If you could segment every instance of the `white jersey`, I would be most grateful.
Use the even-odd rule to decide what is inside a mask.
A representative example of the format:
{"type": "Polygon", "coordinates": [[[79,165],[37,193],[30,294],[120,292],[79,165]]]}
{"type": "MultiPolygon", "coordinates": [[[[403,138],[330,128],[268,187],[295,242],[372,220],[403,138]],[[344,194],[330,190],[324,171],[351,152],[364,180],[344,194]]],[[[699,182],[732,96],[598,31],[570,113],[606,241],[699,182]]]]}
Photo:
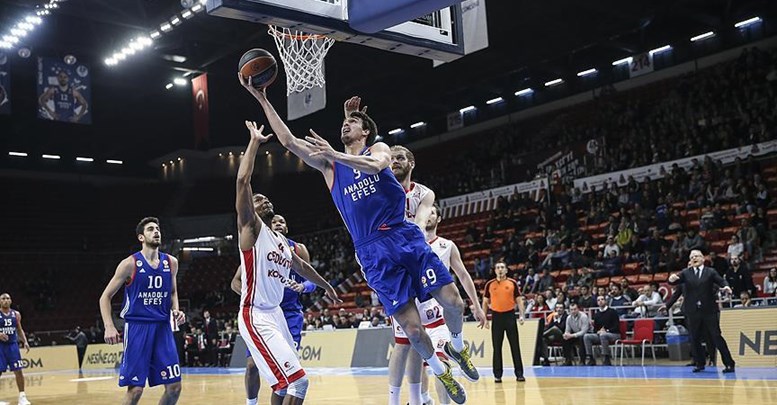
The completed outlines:
{"type": "Polygon", "coordinates": [[[416,305],[423,325],[427,328],[432,328],[444,324],[443,309],[441,305],[433,298],[423,302],[420,302],[416,297],[416,305]]]}
{"type": "Polygon", "coordinates": [[[450,240],[438,236],[429,242],[433,252],[437,255],[445,266],[449,269],[451,268],[451,256],[454,243],[450,240]]]}
{"type": "Polygon", "coordinates": [[[291,285],[292,281],[289,276],[292,260],[292,252],[287,240],[284,236],[272,230],[263,223],[253,249],[241,251],[241,307],[253,307],[264,310],[279,307],[282,300],[285,287],[291,285]]]}
{"type": "Polygon", "coordinates": [[[431,192],[431,189],[419,183],[411,182],[410,187],[406,192],[405,219],[414,223],[418,207],[423,199],[431,192]]]}

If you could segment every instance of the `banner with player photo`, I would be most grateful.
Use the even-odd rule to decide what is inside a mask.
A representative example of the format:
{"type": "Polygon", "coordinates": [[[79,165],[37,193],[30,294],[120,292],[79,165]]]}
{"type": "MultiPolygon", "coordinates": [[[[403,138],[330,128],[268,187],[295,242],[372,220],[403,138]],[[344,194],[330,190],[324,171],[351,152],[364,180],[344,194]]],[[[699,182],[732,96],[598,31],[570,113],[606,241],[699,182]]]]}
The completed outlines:
{"type": "Polygon", "coordinates": [[[193,110],[195,144],[195,148],[206,148],[209,142],[209,100],[207,74],[201,74],[192,80],[193,110]]]}
{"type": "Polygon", "coordinates": [[[10,92],[11,89],[10,84],[10,59],[6,53],[0,51],[0,115],[6,115],[11,113],[10,92]]]}
{"type": "Polygon", "coordinates": [[[41,119],[84,124],[91,124],[91,81],[90,72],[87,66],[81,63],[68,64],[61,60],[53,58],[45,58],[39,57],[38,62],[37,93],[38,97],[38,117],[41,119]]]}

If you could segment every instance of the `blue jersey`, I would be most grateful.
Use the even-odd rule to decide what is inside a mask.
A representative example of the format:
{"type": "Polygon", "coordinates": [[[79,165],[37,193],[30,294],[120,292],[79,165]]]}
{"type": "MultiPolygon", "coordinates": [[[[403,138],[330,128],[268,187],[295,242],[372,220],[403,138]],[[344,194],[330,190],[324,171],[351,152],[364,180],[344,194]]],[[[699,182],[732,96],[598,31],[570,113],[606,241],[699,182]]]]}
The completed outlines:
{"type": "Polygon", "coordinates": [[[64,90],[56,86],[52,99],[55,108],[54,109],[60,120],[66,120],[73,116],[75,107],[76,100],[74,94],[73,87],[69,86],[64,90]]]}
{"type": "Polygon", "coordinates": [[[12,310],[7,314],[0,310],[0,332],[8,336],[8,340],[5,342],[0,342],[0,343],[11,344],[16,344],[18,340],[17,339],[17,334],[18,321],[16,311],[12,310]]]}
{"type": "Polygon", "coordinates": [[[173,284],[170,258],[167,254],[159,252],[159,263],[158,268],[153,268],[146,260],[140,251],[132,255],[135,266],[132,277],[125,286],[125,297],[121,313],[121,317],[129,321],[136,321],[169,322],[172,305],[171,297],[173,284]]]}
{"type": "MultiPolygon", "coordinates": [[[[300,301],[301,294],[290,288],[284,288],[283,297],[280,306],[284,313],[290,311],[302,311],[303,307],[300,301]]],[[[307,280],[292,270],[289,273],[290,278],[300,284],[304,283],[307,280]]],[[[290,247],[296,254],[297,245],[296,243],[290,239],[287,239],[290,247]]]]}
{"type": "MultiPolygon", "coordinates": [[[[334,172],[334,179],[331,191],[332,198],[343,219],[356,247],[362,245],[378,238],[381,232],[403,225],[406,193],[389,168],[382,169],[378,174],[370,175],[361,172],[346,165],[335,162],[333,166],[334,172]]],[[[363,155],[370,155],[369,147],[362,152],[363,155]]]]}

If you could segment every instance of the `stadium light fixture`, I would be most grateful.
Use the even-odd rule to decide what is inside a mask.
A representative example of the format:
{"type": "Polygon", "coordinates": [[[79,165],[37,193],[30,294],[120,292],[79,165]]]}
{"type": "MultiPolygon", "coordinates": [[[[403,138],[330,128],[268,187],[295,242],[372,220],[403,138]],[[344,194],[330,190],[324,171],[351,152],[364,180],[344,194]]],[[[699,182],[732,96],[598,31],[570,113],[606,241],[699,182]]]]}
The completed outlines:
{"type": "Polygon", "coordinates": [[[648,54],[652,56],[659,53],[662,53],[668,51],[672,49],[671,45],[666,45],[650,50],[648,54]]]}
{"type": "Polygon", "coordinates": [[[558,85],[563,83],[563,79],[559,78],[547,82],[546,81],[544,85],[547,87],[550,87],[558,85]]]}
{"type": "Polygon", "coordinates": [[[165,87],[168,90],[172,88],[174,86],[173,83],[167,83],[165,87]]]}
{"type": "Polygon", "coordinates": [[[193,17],[194,15],[194,13],[190,10],[186,10],[180,15],[185,19],[189,19],[193,17]]]}
{"type": "Polygon", "coordinates": [[[166,22],[160,25],[161,32],[168,32],[172,30],[172,25],[169,23],[166,22]]]}
{"type": "Polygon", "coordinates": [[[632,62],[633,58],[632,56],[617,60],[613,62],[612,61],[612,66],[617,66],[625,64],[629,64],[632,62]]]}
{"type": "Polygon", "coordinates": [[[396,128],[389,131],[388,132],[389,135],[395,135],[403,132],[404,130],[400,128],[396,128]]]}
{"type": "Polygon", "coordinates": [[[498,97],[491,99],[486,102],[487,105],[491,105],[503,102],[505,100],[501,97],[498,97]]]}
{"type": "Polygon", "coordinates": [[[203,5],[201,4],[195,4],[190,10],[196,13],[202,10],[203,10],[203,5]]]}
{"type": "Polygon", "coordinates": [[[181,19],[176,15],[177,16],[172,17],[170,21],[173,26],[176,26],[180,24],[181,23],[181,19]]]}
{"type": "Polygon", "coordinates": [[[749,26],[753,24],[761,22],[763,20],[759,17],[757,16],[749,19],[738,22],[734,24],[735,29],[736,28],[741,28],[749,26]]]}
{"type": "Polygon", "coordinates": [[[474,106],[471,105],[460,109],[459,111],[463,114],[468,112],[475,111],[477,108],[474,106]]]}
{"type": "Polygon", "coordinates": [[[43,153],[42,158],[46,159],[57,160],[61,159],[61,156],[57,155],[48,154],[44,154],[43,153]]]}
{"type": "Polygon", "coordinates": [[[531,88],[527,88],[514,92],[515,96],[520,96],[529,95],[533,93],[535,91],[531,88]]]}
{"type": "Polygon", "coordinates": [[[76,161],[83,162],[93,162],[94,160],[93,158],[89,157],[76,157],[76,161]]]}
{"type": "Polygon", "coordinates": [[[28,154],[24,152],[20,152],[10,151],[12,152],[8,152],[9,157],[10,156],[19,157],[27,157],[28,155],[28,154]]]}
{"type": "Polygon", "coordinates": [[[426,123],[422,121],[421,121],[410,125],[410,128],[415,129],[426,125],[426,123]]]}
{"type": "Polygon", "coordinates": [[[695,36],[691,38],[690,39],[691,42],[695,42],[710,38],[716,35],[713,31],[710,31],[705,33],[695,36]]]}
{"type": "Polygon", "coordinates": [[[150,33],[150,38],[152,39],[156,39],[160,37],[161,35],[162,34],[158,31],[154,31],[150,33]]]}
{"type": "Polygon", "coordinates": [[[577,77],[583,77],[593,75],[599,72],[598,71],[598,70],[594,68],[590,68],[592,69],[585,70],[577,73],[577,77]]]}
{"type": "Polygon", "coordinates": [[[123,161],[121,160],[108,159],[107,158],[106,163],[110,164],[121,165],[123,164],[123,161]]]}
{"type": "Polygon", "coordinates": [[[185,86],[187,83],[187,79],[177,77],[173,79],[173,83],[178,86],[185,86]]]}

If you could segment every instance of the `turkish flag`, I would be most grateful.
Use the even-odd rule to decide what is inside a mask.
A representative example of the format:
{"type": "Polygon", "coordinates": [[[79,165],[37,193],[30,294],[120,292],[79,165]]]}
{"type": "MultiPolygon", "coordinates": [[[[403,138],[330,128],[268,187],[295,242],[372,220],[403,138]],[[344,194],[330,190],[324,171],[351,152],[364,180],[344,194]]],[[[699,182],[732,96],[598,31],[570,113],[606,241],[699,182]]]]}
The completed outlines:
{"type": "Polygon", "coordinates": [[[206,147],[209,143],[209,104],[208,95],[207,74],[202,74],[192,80],[193,102],[194,122],[195,148],[206,147]]]}

